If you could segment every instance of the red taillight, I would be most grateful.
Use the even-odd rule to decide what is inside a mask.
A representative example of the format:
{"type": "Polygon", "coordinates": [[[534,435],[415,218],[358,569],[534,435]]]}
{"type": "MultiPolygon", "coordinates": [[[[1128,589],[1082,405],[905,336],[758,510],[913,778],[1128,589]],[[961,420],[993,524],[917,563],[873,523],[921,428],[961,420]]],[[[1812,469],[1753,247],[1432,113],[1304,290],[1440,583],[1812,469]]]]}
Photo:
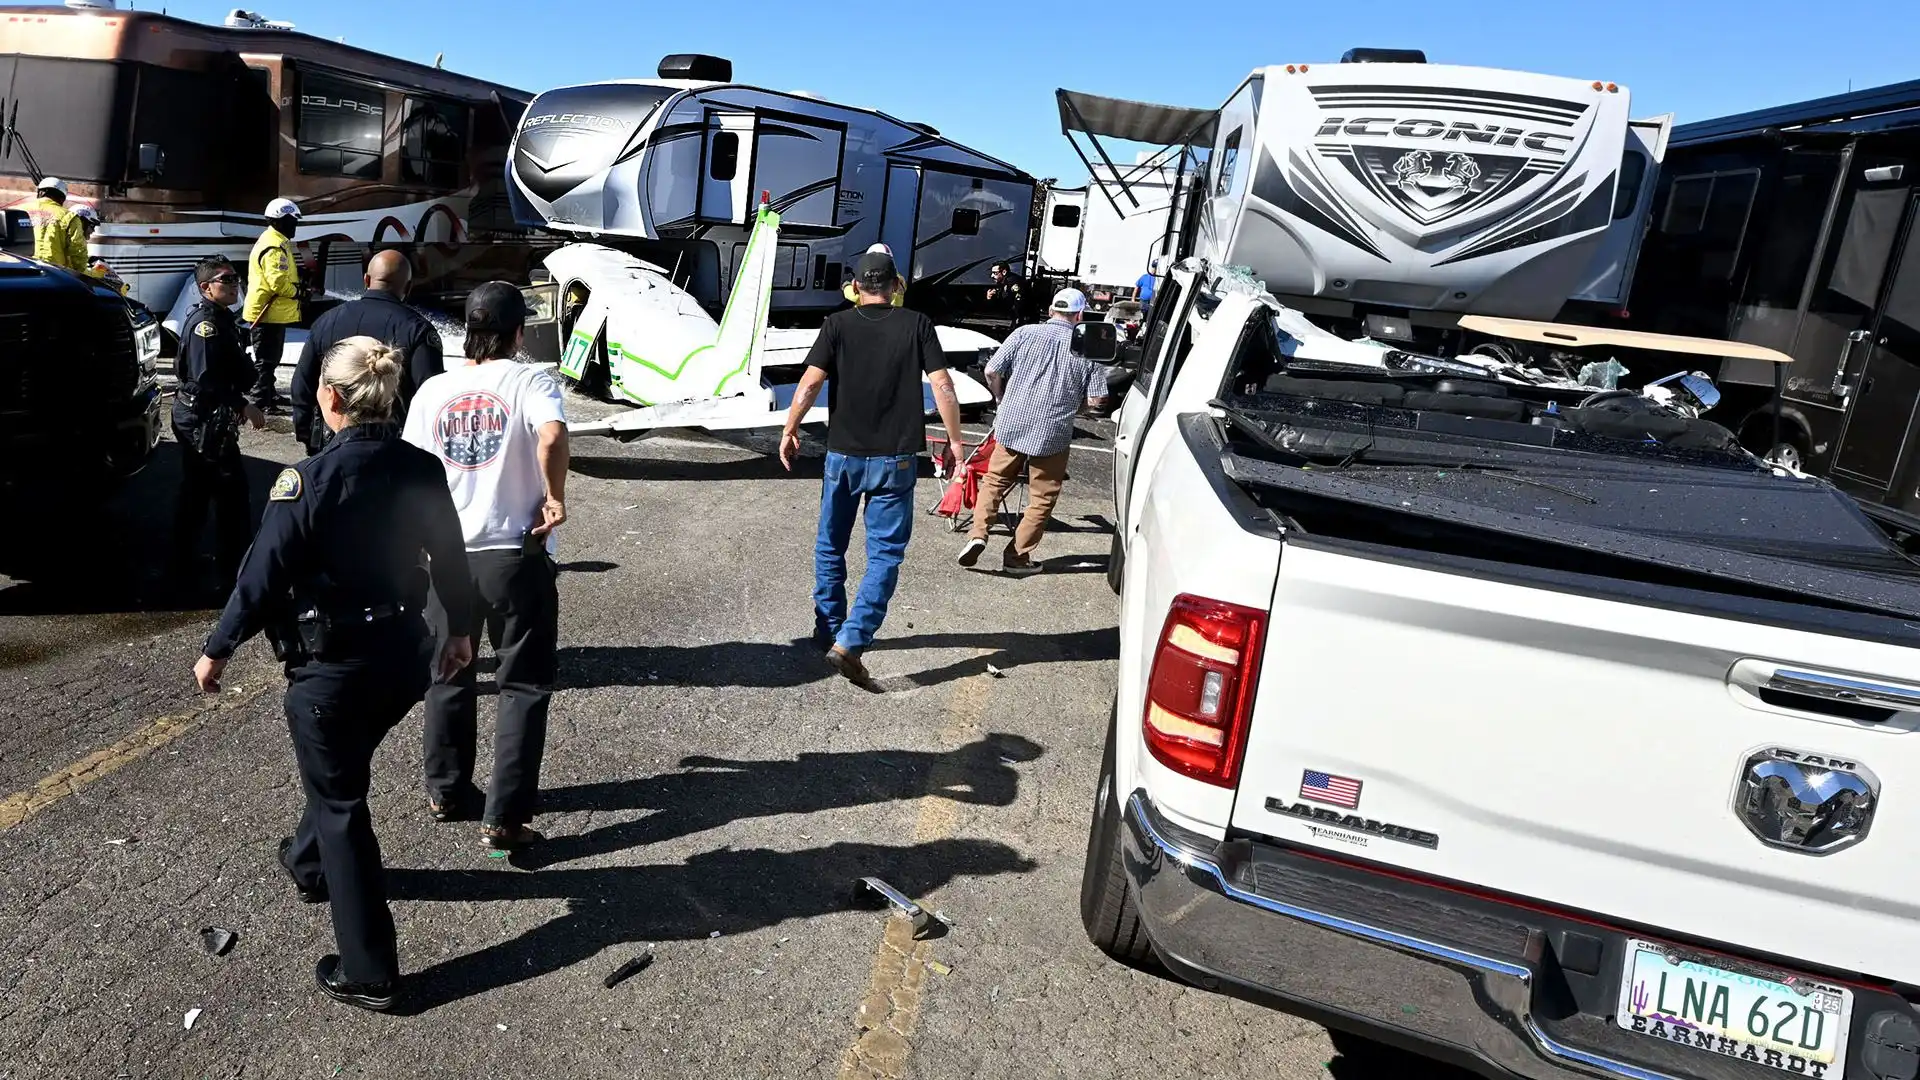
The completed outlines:
{"type": "Polygon", "coordinates": [[[1172,603],[1152,665],[1143,720],[1144,740],[1156,760],[1177,772],[1219,787],[1235,786],[1251,712],[1267,613],[1182,593],[1172,603]]]}

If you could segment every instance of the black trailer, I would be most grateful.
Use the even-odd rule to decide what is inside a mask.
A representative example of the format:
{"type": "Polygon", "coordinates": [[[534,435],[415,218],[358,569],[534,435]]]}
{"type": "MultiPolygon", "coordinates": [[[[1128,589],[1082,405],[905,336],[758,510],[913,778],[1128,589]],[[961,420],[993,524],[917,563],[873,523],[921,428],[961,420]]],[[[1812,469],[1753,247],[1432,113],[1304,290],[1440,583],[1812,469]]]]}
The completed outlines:
{"type": "Polygon", "coordinates": [[[1920,395],[1920,243],[1913,239],[1920,220],[1920,80],[1682,126],[1673,133],[1629,306],[1634,329],[1737,340],[1778,349],[1794,358],[1791,365],[1727,359],[1717,374],[1724,398],[1712,417],[1737,431],[1747,448],[1829,479],[1864,502],[1920,516],[1920,437],[1915,424],[1920,395]]]}

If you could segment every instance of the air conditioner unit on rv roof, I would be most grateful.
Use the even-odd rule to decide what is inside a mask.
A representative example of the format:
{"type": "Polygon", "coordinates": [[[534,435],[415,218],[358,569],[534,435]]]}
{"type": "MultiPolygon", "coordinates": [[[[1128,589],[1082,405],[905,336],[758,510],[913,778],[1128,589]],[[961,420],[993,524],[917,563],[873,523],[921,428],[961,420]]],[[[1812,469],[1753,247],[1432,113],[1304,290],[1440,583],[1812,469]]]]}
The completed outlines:
{"type": "Polygon", "coordinates": [[[107,11],[118,10],[118,0],[65,0],[65,6],[71,9],[86,11],[107,11]]]}
{"type": "Polygon", "coordinates": [[[707,82],[731,82],[733,78],[732,62],[724,58],[702,54],[671,54],[662,59],[658,67],[658,76],[662,79],[707,82]]]}
{"type": "Polygon", "coordinates": [[[1341,63],[1408,63],[1423,64],[1427,62],[1423,50],[1412,49],[1352,48],[1341,57],[1341,63]]]}

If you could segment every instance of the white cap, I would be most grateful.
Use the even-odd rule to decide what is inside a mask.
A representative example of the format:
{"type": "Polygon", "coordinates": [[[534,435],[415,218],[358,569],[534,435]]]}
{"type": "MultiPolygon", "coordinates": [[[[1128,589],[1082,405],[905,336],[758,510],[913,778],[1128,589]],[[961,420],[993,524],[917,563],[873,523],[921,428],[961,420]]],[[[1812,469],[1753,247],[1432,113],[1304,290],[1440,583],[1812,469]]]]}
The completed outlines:
{"type": "Polygon", "coordinates": [[[292,200],[285,198],[276,198],[270,202],[266,208],[265,215],[268,219],[275,219],[286,217],[300,218],[302,216],[299,208],[292,200]]]}
{"type": "Polygon", "coordinates": [[[57,192],[64,197],[68,194],[68,187],[63,180],[51,176],[40,181],[35,190],[42,191],[51,190],[57,192]]]}
{"type": "Polygon", "coordinates": [[[882,253],[891,256],[892,254],[890,247],[884,243],[876,243],[867,248],[865,253],[882,253]]]}
{"type": "Polygon", "coordinates": [[[1055,294],[1050,305],[1049,311],[1067,313],[1079,313],[1084,312],[1086,305],[1086,298],[1080,290],[1072,288],[1064,288],[1055,294]]]}

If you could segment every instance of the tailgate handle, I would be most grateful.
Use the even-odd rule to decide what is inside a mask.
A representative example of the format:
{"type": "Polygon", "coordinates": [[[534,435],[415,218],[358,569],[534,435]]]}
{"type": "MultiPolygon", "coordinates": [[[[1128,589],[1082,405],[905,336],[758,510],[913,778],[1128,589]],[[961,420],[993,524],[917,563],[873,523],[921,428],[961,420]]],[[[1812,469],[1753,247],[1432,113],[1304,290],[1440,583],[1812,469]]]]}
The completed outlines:
{"type": "Polygon", "coordinates": [[[1793,703],[1796,707],[1859,719],[1888,720],[1889,716],[1869,717],[1861,715],[1865,710],[1886,710],[1892,712],[1920,712],[1920,689],[1881,683],[1816,672],[1782,668],[1775,670],[1763,686],[1762,690],[1803,699],[1805,703],[1793,703]]]}

